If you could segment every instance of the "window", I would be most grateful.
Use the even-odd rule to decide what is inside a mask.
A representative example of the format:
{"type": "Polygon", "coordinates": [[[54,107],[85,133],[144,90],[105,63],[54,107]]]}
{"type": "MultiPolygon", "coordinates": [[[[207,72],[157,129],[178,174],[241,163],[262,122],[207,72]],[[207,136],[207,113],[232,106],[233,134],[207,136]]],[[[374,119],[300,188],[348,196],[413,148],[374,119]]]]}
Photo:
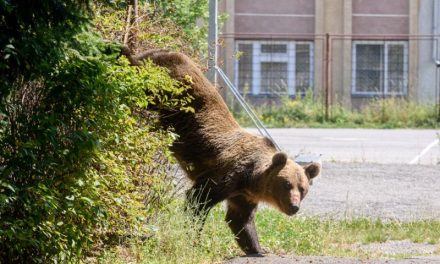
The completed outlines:
{"type": "Polygon", "coordinates": [[[312,59],[311,55],[312,53],[310,44],[297,44],[296,47],[295,73],[296,77],[295,80],[295,84],[297,92],[305,93],[309,89],[312,87],[313,74],[312,73],[312,59]]]}
{"type": "Polygon", "coordinates": [[[288,68],[288,62],[261,62],[261,72],[260,74],[261,78],[261,87],[260,92],[268,94],[270,93],[283,94],[288,94],[288,68]]]}
{"type": "Polygon", "coordinates": [[[353,41],[352,58],[352,93],[360,95],[377,95],[381,94],[390,95],[403,95],[407,94],[408,80],[408,43],[404,41],[353,41]]]}
{"type": "Polygon", "coordinates": [[[252,69],[253,61],[253,49],[252,44],[238,44],[238,48],[241,53],[240,62],[238,66],[238,86],[241,91],[245,93],[249,92],[252,88],[253,73],[252,69]]]}
{"type": "Polygon", "coordinates": [[[303,93],[313,87],[313,42],[275,41],[237,41],[236,48],[240,55],[239,60],[236,61],[236,84],[241,93],[245,94],[264,95],[294,95],[297,93],[303,93]]]}

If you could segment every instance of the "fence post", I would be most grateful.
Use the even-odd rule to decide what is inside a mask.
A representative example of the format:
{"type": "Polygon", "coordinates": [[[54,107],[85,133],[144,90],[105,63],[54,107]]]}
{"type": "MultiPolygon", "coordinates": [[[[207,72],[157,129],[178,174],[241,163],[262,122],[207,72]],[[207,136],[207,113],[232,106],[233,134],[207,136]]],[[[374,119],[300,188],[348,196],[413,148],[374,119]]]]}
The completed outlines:
{"type": "MultiPolygon", "coordinates": [[[[437,122],[440,122],[440,87],[439,78],[440,64],[440,60],[435,60],[436,68],[436,78],[435,76],[436,84],[436,88],[435,97],[436,95],[435,101],[437,116],[437,122]]],[[[433,58],[437,58],[437,56],[433,54],[433,58]]],[[[437,39],[434,39],[433,42],[437,42],[437,39]]],[[[434,48],[434,45],[433,46],[434,48]]]]}
{"type": "Polygon", "coordinates": [[[436,61],[436,87],[436,102],[435,102],[437,106],[437,122],[439,122],[440,124],[440,90],[439,75],[440,65],[440,61],[436,61]]]}
{"type": "Polygon", "coordinates": [[[330,101],[330,96],[331,98],[330,89],[330,60],[331,56],[330,52],[330,41],[331,41],[329,33],[326,33],[325,44],[326,45],[325,52],[325,120],[329,122],[330,113],[329,115],[330,101]]]}
{"type": "Polygon", "coordinates": [[[217,45],[218,35],[218,4],[217,0],[209,0],[209,22],[208,45],[208,70],[207,77],[216,87],[217,83],[217,75],[215,67],[217,65],[218,49],[217,45]]]}
{"type": "Polygon", "coordinates": [[[439,85],[437,96],[437,106],[438,110],[437,113],[438,111],[437,116],[437,122],[439,122],[440,124],[440,87],[439,85]]]}

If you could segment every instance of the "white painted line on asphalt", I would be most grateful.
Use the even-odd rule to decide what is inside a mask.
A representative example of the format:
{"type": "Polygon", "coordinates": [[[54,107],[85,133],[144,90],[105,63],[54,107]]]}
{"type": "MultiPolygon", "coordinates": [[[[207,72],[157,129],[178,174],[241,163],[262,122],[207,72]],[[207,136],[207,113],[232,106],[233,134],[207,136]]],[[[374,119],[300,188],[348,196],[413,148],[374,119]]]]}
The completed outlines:
{"type": "Polygon", "coordinates": [[[344,138],[328,137],[324,137],[320,138],[323,140],[338,141],[364,141],[367,139],[363,138],[344,138]]]}
{"type": "Polygon", "coordinates": [[[438,144],[439,144],[439,139],[437,139],[435,140],[424,149],[423,150],[423,151],[412,160],[408,163],[410,164],[414,164],[418,161],[419,161],[422,156],[426,154],[429,150],[438,144]]]}

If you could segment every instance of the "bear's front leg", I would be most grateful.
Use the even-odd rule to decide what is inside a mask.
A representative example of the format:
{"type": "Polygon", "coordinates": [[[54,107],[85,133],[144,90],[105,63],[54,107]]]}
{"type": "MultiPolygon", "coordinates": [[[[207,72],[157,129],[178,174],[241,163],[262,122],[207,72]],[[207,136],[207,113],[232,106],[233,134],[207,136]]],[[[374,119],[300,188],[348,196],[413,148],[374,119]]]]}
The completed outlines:
{"type": "Polygon", "coordinates": [[[196,182],[192,188],[188,190],[187,195],[187,208],[193,212],[194,217],[198,218],[200,225],[200,232],[202,230],[204,223],[209,212],[215,205],[225,199],[225,193],[221,190],[223,190],[222,186],[217,184],[210,179],[205,180],[196,182]]]}
{"type": "Polygon", "coordinates": [[[259,244],[254,221],[257,204],[253,203],[249,201],[243,196],[236,196],[228,199],[228,207],[226,216],[226,220],[228,224],[235,236],[237,242],[241,249],[247,254],[259,254],[263,253],[259,244]]]}

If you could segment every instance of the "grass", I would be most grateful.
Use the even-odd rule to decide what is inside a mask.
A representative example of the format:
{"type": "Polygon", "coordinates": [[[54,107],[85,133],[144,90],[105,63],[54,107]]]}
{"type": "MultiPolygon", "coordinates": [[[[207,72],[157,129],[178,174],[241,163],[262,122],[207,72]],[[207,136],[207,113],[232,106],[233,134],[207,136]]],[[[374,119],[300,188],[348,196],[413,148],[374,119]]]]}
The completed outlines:
{"type": "Polygon", "coordinates": [[[107,250],[97,259],[99,263],[149,263],[153,264],[166,263],[210,263],[239,255],[240,251],[236,246],[232,235],[223,220],[223,210],[219,207],[215,208],[208,216],[203,232],[199,235],[197,231],[200,227],[200,223],[194,220],[188,213],[183,210],[183,202],[178,202],[169,206],[156,220],[154,224],[149,227],[153,233],[151,237],[145,241],[133,240],[119,246],[107,250]]]}
{"type": "MultiPolygon", "coordinates": [[[[253,108],[264,124],[270,127],[302,127],[325,128],[338,128],[342,127],[359,128],[436,128],[440,127],[439,114],[438,106],[431,104],[422,105],[400,98],[393,97],[382,99],[373,99],[360,110],[350,109],[345,108],[341,105],[336,104],[331,107],[329,113],[329,120],[325,119],[325,110],[321,99],[313,97],[314,96],[310,93],[303,98],[296,99],[280,98],[280,104],[272,105],[263,105],[253,108]]],[[[250,119],[242,109],[237,105],[231,102],[231,108],[235,117],[242,126],[247,127],[253,126],[250,119]]]]}
{"type": "MultiPolygon", "coordinates": [[[[365,258],[380,257],[372,253],[358,252],[351,245],[358,243],[364,244],[394,240],[409,240],[420,243],[440,244],[440,220],[431,220],[408,222],[386,221],[367,219],[357,219],[337,220],[298,216],[289,218],[274,210],[264,209],[257,212],[257,227],[262,247],[271,253],[280,254],[311,255],[345,256],[365,258]]],[[[151,237],[145,241],[133,240],[115,247],[107,249],[102,255],[94,260],[101,263],[213,263],[238,256],[242,254],[224,220],[224,210],[222,205],[217,206],[210,214],[202,233],[199,237],[196,231],[200,225],[182,210],[182,206],[178,203],[171,206],[157,220],[150,228],[153,233],[151,237]]]]}
{"type": "Polygon", "coordinates": [[[308,217],[301,217],[289,218],[272,210],[265,210],[260,212],[257,220],[257,224],[263,245],[269,248],[271,252],[282,253],[294,253],[298,255],[318,255],[341,256],[349,256],[364,257],[357,252],[348,249],[344,249],[344,245],[348,245],[356,243],[366,244],[378,242],[383,242],[391,240],[410,240],[417,243],[427,243],[436,244],[440,243],[440,222],[432,220],[409,222],[386,221],[367,219],[366,218],[341,220],[312,218],[308,217]]]}

